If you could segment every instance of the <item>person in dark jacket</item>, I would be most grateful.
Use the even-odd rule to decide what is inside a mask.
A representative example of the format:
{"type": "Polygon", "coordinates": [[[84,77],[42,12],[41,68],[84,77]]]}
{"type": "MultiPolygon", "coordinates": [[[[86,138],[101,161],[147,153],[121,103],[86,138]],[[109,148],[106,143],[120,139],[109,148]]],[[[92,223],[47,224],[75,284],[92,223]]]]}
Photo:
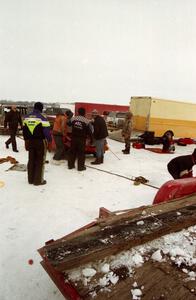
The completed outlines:
{"type": "Polygon", "coordinates": [[[167,167],[169,172],[174,179],[178,179],[182,178],[193,177],[192,167],[196,164],[196,148],[193,153],[190,155],[186,155],[177,157],[173,159],[168,163],[167,167]]]}
{"type": "Polygon", "coordinates": [[[70,150],[68,161],[68,168],[71,169],[75,168],[75,162],[77,158],[77,165],[78,171],[81,171],[86,170],[85,163],[85,151],[86,139],[88,135],[92,141],[92,132],[90,126],[90,121],[86,118],[85,117],[85,109],[81,107],[81,108],[78,109],[78,116],[73,117],[70,121],[70,122],[72,129],[71,145],[70,150]]]}
{"type": "Polygon", "coordinates": [[[26,150],[30,151],[29,152],[28,163],[27,170],[28,168],[28,180],[29,184],[42,185],[46,184],[46,180],[43,179],[44,171],[44,167],[47,148],[47,143],[51,141],[50,124],[46,117],[42,113],[43,108],[43,104],[37,101],[34,105],[34,110],[25,117],[23,123],[23,138],[24,136],[26,150]]]}
{"type": "Polygon", "coordinates": [[[167,153],[176,151],[175,150],[175,148],[173,140],[174,134],[172,130],[169,130],[164,133],[164,134],[160,139],[163,145],[162,152],[167,153]]]}
{"type": "Polygon", "coordinates": [[[12,148],[14,152],[19,152],[17,149],[16,139],[16,135],[18,127],[18,123],[22,129],[22,121],[20,113],[17,109],[16,105],[12,105],[10,111],[6,113],[4,124],[4,128],[7,128],[7,124],[9,128],[10,138],[5,142],[6,148],[10,148],[9,147],[10,142],[12,144],[12,148]]]}
{"type": "Polygon", "coordinates": [[[105,120],[104,119],[104,118],[99,115],[97,110],[93,110],[92,113],[93,123],[93,132],[94,142],[96,149],[96,160],[90,163],[94,165],[95,165],[103,163],[104,159],[104,150],[105,140],[108,135],[108,132],[105,120]]]}

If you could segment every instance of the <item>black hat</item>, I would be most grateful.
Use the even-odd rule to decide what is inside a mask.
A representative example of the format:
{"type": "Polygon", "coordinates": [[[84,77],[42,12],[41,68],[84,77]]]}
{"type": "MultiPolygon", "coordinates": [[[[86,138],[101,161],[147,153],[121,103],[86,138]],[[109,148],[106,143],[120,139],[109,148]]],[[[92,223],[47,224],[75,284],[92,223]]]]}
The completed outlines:
{"type": "Polygon", "coordinates": [[[78,114],[81,116],[85,116],[86,110],[85,112],[85,108],[81,107],[79,108],[78,109],[78,114]]]}
{"type": "Polygon", "coordinates": [[[43,109],[43,104],[40,102],[36,102],[34,105],[34,109],[39,110],[41,113],[43,109]]]}

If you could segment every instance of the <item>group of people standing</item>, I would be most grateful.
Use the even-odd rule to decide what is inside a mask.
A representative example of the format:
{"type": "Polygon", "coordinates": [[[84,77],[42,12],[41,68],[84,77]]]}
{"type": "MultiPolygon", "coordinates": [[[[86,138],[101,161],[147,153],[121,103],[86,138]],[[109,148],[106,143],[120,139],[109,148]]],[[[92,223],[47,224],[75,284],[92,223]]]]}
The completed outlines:
{"type": "MultiPolygon", "coordinates": [[[[74,116],[72,112],[68,111],[64,114],[60,109],[56,116],[52,132],[56,147],[56,151],[53,158],[57,162],[64,159],[64,153],[65,149],[64,144],[64,139],[71,130],[71,143],[68,156],[68,168],[72,169],[76,167],[76,160],[77,162],[77,170],[82,171],[86,170],[85,163],[85,154],[86,140],[89,139],[90,143],[94,145],[96,150],[96,159],[91,164],[96,165],[104,163],[104,148],[108,134],[106,123],[103,117],[99,115],[98,110],[93,110],[91,115],[92,117],[90,121],[86,116],[85,109],[82,107],[78,109],[78,115],[74,116]]],[[[10,133],[10,137],[5,143],[7,149],[11,143],[14,152],[18,152],[16,141],[16,134],[19,124],[23,131],[23,135],[25,143],[25,149],[29,152],[27,170],[28,168],[28,180],[29,184],[40,185],[46,184],[46,180],[44,180],[44,167],[48,145],[52,140],[51,129],[49,121],[43,113],[43,104],[40,102],[36,102],[32,111],[24,117],[23,124],[20,114],[17,110],[15,105],[12,106],[10,112],[7,113],[5,118],[4,127],[9,126],[10,133]]],[[[171,160],[168,164],[168,170],[172,177],[176,179],[187,177],[192,177],[192,168],[196,163],[196,148],[191,155],[180,156],[171,160]]],[[[125,154],[130,154],[130,148],[132,125],[132,112],[127,112],[122,132],[125,143],[125,149],[121,150],[125,154]]]]}
{"type": "Polygon", "coordinates": [[[96,110],[92,110],[92,120],[86,119],[86,110],[81,106],[78,110],[78,114],[70,119],[69,119],[61,113],[61,118],[58,114],[54,122],[53,134],[56,146],[56,151],[53,160],[59,161],[64,158],[64,145],[63,140],[69,127],[69,129],[71,132],[71,143],[69,151],[68,160],[68,168],[71,169],[75,168],[76,161],[77,159],[77,167],[78,171],[82,171],[86,170],[85,163],[85,154],[86,140],[89,139],[89,143],[95,145],[96,151],[96,159],[91,164],[99,164],[103,163],[104,159],[104,148],[105,140],[108,134],[106,123],[104,119],[100,116],[96,110]],[[58,139],[57,136],[57,126],[58,128],[58,139]]]}
{"type": "MultiPolygon", "coordinates": [[[[6,148],[9,148],[9,144],[12,144],[12,148],[14,152],[18,152],[16,141],[16,135],[19,125],[23,132],[23,136],[25,143],[25,149],[29,152],[27,170],[28,168],[28,180],[29,184],[40,185],[46,184],[46,180],[44,180],[44,167],[48,145],[52,140],[52,134],[56,146],[56,150],[52,161],[58,162],[65,158],[65,153],[64,138],[71,136],[71,143],[68,155],[68,168],[72,169],[76,167],[76,160],[77,162],[77,170],[82,171],[86,170],[85,163],[85,154],[86,140],[88,139],[90,144],[95,146],[96,159],[90,163],[93,165],[103,164],[104,160],[104,156],[106,140],[108,133],[107,126],[104,118],[99,115],[98,111],[94,109],[91,114],[91,119],[86,118],[86,112],[83,107],[79,108],[76,116],[73,117],[73,114],[70,110],[63,113],[61,109],[57,112],[52,131],[47,117],[42,113],[43,109],[43,104],[40,102],[36,102],[32,111],[24,117],[23,124],[22,123],[22,118],[15,105],[12,106],[10,112],[7,113],[5,118],[4,127],[9,126],[10,138],[5,142],[6,148]]],[[[132,125],[132,113],[127,113],[125,123],[122,131],[122,135],[125,140],[125,150],[122,150],[124,154],[128,154],[130,151],[130,140],[132,125]]]]}
{"type": "Polygon", "coordinates": [[[22,129],[23,129],[23,135],[25,143],[25,149],[29,152],[27,169],[28,173],[28,180],[29,184],[40,185],[46,184],[46,180],[44,180],[44,167],[48,145],[52,140],[52,134],[56,145],[56,150],[53,159],[58,162],[64,158],[64,139],[71,130],[71,144],[68,156],[68,168],[70,169],[74,168],[77,160],[77,167],[78,171],[83,171],[86,169],[85,164],[85,154],[86,138],[90,139],[90,143],[95,145],[96,151],[96,159],[91,164],[101,164],[104,160],[104,146],[105,140],[108,135],[107,127],[104,119],[100,116],[95,109],[92,113],[92,120],[87,119],[85,116],[85,109],[81,107],[78,110],[78,115],[73,117],[73,113],[69,110],[64,114],[61,110],[57,113],[51,133],[51,129],[50,124],[45,115],[42,113],[43,109],[43,104],[37,101],[34,105],[33,111],[28,114],[24,117],[22,129]]]}

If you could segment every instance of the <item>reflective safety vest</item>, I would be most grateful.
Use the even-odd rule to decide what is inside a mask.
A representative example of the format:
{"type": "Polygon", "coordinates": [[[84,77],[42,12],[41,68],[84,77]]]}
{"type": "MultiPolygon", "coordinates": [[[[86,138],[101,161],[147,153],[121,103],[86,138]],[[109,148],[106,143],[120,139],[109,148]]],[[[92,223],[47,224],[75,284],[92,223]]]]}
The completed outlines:
{"type": "Polygon", "coordinates": [[[46,117],[41,113],[37,110],[34,110],[34,111],[30,113],[24,118],[23,123],[23,135],[25,140],[32,139],[45,139],[45,138],[49,141],[51,141],[50,124],[46,117]]]}
{"type": "Polygon", "coordinates": [[[36,127],[40,124],[44,127],[50,127],[50,125],[49,121],[45,120],[44,120],[33,115],[30,115],[24,119],[23,124],[24,125],[26,125],[33,136],[33,133],[36,127]]]}

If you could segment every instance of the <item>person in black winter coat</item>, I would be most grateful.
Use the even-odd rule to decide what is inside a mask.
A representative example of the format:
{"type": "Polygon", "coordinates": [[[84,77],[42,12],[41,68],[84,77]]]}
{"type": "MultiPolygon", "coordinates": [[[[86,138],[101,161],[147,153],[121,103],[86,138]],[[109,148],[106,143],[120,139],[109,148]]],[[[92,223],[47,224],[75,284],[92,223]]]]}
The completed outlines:
{"type": "Polygon", "coordinates": [[[43,105],[41,102],[35,102],[33,111],[26,115],[24,119],[23,125],[23,135],[25,142],[25,147],[28,152],[28,166],[27,164],[28,180],[29,184],[33,184],[36,186],[47,184],[43,177],[44,175],[44,168],[47,149],[47,144],[51,141],[50,124],[46,116],[43,113],[42,115],[43,105]]]}
{"type": "Polygon", "coordinates": [[[196,148],[193,153],[190,155],[186,155],[177,157],[173,159],[168,163],[167,167],[169,172],[174,179],[178,179],[182,178],[193,177],[192,167],[196,164],[196,148]]]}
{"type": "Polygon", "coordinates": [[[70,120],[68,125],[71,125],[72,128],[71,143],[70,151],[68,161],[68,168],[71,169],[75,168],[75,164],[76,158],[78,161],[78,166],[77,164],[78,171],[81,171],[86,170],[85,163],[85,154],[86,138],[89,136],[92,141],[92,132],[90,126],[90,121],[86,118],[85,117],[85,109],[81,107],[81,108],[78,109],[78,113],[79,115],[74,117],[70,120]]]}
{"type": "Polygon", "coordinates": [[[93,132],[94,142],[96,149],[96,160],[92,162],[90,163],[94,165],[95,165],[103,163],[104,159],[104,150],[105,140],[108,135],[108,132],[106,123],[104,119],[104,118],[99,115],[97,110],[93,110],[92,113],[92,117],[94,120],[92,124],[93,124],[93,132]]]}
{"type": "Polygon", "coordinates": [[[12,144],[12,148],[14,152],[18,152],[17,148],[16,139],[16,135],[18,127],[18,124],[20,124],[21,129],[22,127],[22,121],[20,113],[17,109],[16,105],[12,105],[10,111],[6,113],[4,124],[4,128],[7,128],[7,124],[9,128],[10,138],[5,142],[6,148],[9,148],[9,144],[12,144]]]}

